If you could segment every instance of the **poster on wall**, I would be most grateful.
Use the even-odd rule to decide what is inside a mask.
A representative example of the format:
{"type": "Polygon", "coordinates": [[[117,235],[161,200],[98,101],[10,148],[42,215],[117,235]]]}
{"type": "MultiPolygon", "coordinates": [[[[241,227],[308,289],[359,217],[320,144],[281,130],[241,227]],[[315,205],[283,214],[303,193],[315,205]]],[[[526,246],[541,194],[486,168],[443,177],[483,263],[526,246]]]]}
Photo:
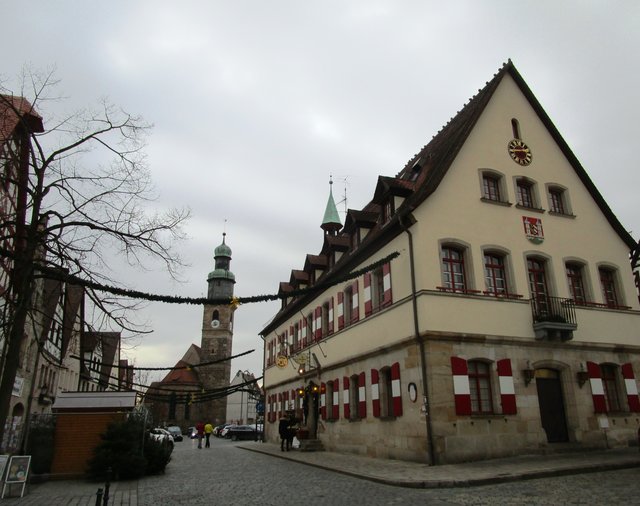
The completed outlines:
{"type": "Polygon", "coordinates": [[[19,497],[23,497],[26,483],[27,483],[28,474],[31,456],[19,456],[15,455],[10,457],[7,474],[3,486],[2,497],[4,499],[7,485],[17,484],[21,484],[21,492],[19,497]]]}

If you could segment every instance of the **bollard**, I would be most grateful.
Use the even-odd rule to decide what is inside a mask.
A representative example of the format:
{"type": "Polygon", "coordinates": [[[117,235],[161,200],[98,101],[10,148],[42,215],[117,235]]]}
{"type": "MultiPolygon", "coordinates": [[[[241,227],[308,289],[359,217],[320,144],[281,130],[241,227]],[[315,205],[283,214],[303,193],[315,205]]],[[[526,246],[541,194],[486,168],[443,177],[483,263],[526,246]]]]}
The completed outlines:
{"type": "Polygon", "coordinates": [[[108,506],[109,498],[110,481],[112,472],[112,470],[110,466],[107,470],[106,480],[105,485],[105,490],[103,500],[103,506],[108,506]]]}
{"type": "Polygon", "coordinates": [[[96,501],[95,506],[101,506],[102,500],[103,490],[102,488],[98,488],[98,490],[96,494],[96,501]]]}

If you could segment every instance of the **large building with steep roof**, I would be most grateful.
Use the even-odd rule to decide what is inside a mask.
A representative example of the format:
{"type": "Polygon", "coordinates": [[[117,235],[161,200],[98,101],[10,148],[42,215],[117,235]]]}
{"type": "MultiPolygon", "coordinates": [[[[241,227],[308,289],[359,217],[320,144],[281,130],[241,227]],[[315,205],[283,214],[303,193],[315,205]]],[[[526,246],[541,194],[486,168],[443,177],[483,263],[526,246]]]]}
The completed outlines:
{"type": "Polygon", "coordinates": [[[640,307],[628,256],[637,243],[619,222],[511,60],[393,177],[380,176],[372,199],[362,210],[348,210],[343,227],[325,227],[321,253],[278,287],[283,306],[261,333],[264,339],[265,431],[269,440],[278,440],[278,417],[292,409],[326,449],[380,457],[440,464],[532,453],[635,445],[640,424],[640,404],[636,379],[640,372],[640,307]]]}

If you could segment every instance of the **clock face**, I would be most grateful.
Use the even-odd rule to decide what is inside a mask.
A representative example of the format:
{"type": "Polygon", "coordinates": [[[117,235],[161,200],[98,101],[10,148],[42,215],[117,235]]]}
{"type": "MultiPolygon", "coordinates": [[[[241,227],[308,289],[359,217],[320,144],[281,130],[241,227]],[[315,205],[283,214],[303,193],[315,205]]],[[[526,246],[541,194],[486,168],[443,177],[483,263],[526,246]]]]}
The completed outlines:
{"type": "Polygon", "coordinates": [[[219,320],[215,319],[213,321],[212,319],[211,325],[213,328],[217,328],[221,325],[220,324],[219,320]]]}
{"type": "Polygon", "coordinates": [[[519,139],[514,139],[509,142],[508,146],[508,150],[511,157],[515,162],[521,165],[525,166],[530,164],[532,160],[532,155],[531,151],[525,143],[519,139]]]}
{"type": "Polygon", "coordinates": [[[288,364],[288,358],[284,355],[278,355],[277,357],[276,364],[278,368],[283,368],[287,366],[288,364]]]}

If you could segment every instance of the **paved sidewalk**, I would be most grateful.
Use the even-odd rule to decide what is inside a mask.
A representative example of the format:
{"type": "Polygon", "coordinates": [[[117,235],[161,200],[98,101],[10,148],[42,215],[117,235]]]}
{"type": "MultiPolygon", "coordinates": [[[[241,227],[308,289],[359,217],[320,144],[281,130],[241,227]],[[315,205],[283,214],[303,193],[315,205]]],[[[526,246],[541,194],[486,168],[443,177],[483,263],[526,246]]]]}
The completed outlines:
{"type": "Polygon", "coordinates": [[[269,443],[253,444],[239,445],[240,448],[266,454],[333,471],[389,485],[416,488],[428,488],[473,486],[536,478],[640,467],[640,452],[637,447],[600,451],[576,452],[547,455],[529,455],[458,464],[431,466],[424,464],[384,459],[376,459],[368,457],[334,452],[302,452],[296,449],[289,452],[281,452],[279,445],[269,443]]]}
{"type": "MultiPolygon", "coordinates": [[[[518,480],[629,468],[640,467],[640,453],[637,447],[613,450],[547,455],[532,455],[469,463],[437,466],[393,460],[378,459],[334,452],[303,452],[296,450],[281,452],[278,444],[251,442],[236,443],[236,449],[255,452],[333,471],[389,485],[414,488],[435,488],[460,487],[499,483],[518,480]]],[[[76,480],[67,480],[28,485],[27,494],[22,498],[3,498],[0,503],[9,506],[94,506],[96,502],[96,491],[105,484],[76,480]]],[[[145,490],[145,480],[154,480],[153,476],[139,481],[115,482],[111,484],[109,506],[136,506],[149,503],[138,493],[145,490]]],[[[188,456],[189,447],[185,446],[184,450],[188,456]]]]}

